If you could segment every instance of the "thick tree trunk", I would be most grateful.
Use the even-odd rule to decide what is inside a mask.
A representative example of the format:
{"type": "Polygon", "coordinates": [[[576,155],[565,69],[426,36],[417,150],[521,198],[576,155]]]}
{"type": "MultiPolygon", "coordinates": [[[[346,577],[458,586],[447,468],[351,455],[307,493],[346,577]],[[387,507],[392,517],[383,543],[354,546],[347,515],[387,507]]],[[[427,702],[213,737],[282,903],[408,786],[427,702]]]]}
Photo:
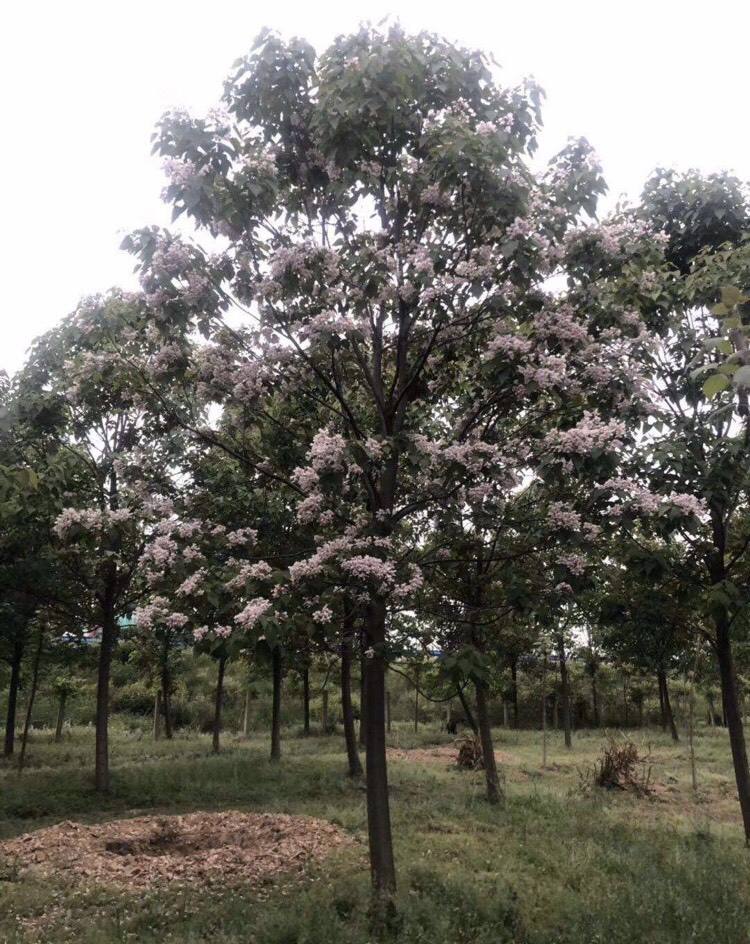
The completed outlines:
{"type": "Polygon", "coordinates": [[[350,777],[357,778],[362,777],[363,773],[362,765],[359,757],[352,702],[351,683],[352,631],[347,626],[345,620],[341,652],[341,703],[345,742],[348,764],[348,773],[350,777]]]}
{"type": "Polygon", "coordinates": [[[23,770],[24,765],[29,732],[33,715],[33,710],[38,684],[39,671],[43,647],[44,635],[41,627],[38,632],[38,641],[33,663],[31,684],[21,743],[21,747],[18,766],[20,772],[23,770]]]}
{"type": "Polygon", "coordinates": [[[164,732],[167,739],[172,739],[173,735],[171,712],[171,681],[169,669],[169,655],[170,641],[168,636],[164,643],[161,672],[161,699],[164,722],[164,732]]]}
{"type": "Polygon", "coordinates": [[[479,734],[479,728],[467,700],[463,689],[459,686],[457,690],[458,697],[465,715],[466,719],[474,734],[478,736],[479,734]]]}
{"type": "Polygon", "coordinates": [[[305,666],[302,673],[303,689],[303,732],[304,736],[310,736],[310,695],[309,672],[309,667],[305,666]]]}
{"type": "Polygon", "coordinates": [[[564,742],[566,748],[572,749],[571,714],[569,673],[568,670],[564,639],[561,634],[558,638],[558,652],[561,683],[562,709],[562,717],[564,732],[564,742]]]}
{"type": "Polygon", "coordinates": [[[366,677],[366,774],[368,829],[371,874],[375,909],[381,921],[392,910],[396,884],[390,817],[385,734],[385,662],[383,654],[386,610],[383,600],[375,599],[368,605],[366,623],[366,642],[374,651],[368,662],[366,677]]]}
{"type": "Polygon", "coordinates": [[[662,694],[662,699],[664,718],[669,729],[673,741],[678,742],[679,736],[676,725],[671,706],[666,672],[661,668],[658,673],[658,679],[662,694]]]}
{"type": "Polygon", "coordinates": [[[102,633],[98,669],[96,707],[95,764],[95,790],[100,793],[108,793],[110,788],[108,737],[109,705],[109,692],[112,658],[117,637],[117,622],[112,608],[106,608],[102,622],[102,633]]]}
{"type": "Polygon", "coordinates": [[[750,772],[737,687],[737,681],[728,623],[724,617],[717,621],[716,646],[728,729],[740,805],[743,821],[746,844],[750,846],[750,772]]]}
{"type": "Polygon", "coordinates": [[[500,784],[496,761],[487,706],[487,685],[483,682],[475,680],[477,720],[481,744],[485,775],[487,795],[487,799],[490,804],[498,804],[504,799],[500,784]]]}
{"type": "Polygon", "coordinates": [[[62,735],[65,715],[65,711],[68,692],[63,689],[60,694],[58,706],[58,710],[54,740],[58,744],[62,739],[62,735]]]}
{"type": "Polygon", "coordinates": [[[222,710],[225,671],[227,659],[227,655],[223,654],[219,657],[217,671],[217,680],[215,696],[212,741],[212,747],[213,753],[219,753],[220,749],[221,720],[222,710]]]}
{"type": "Polygon", "coordinates": [[[5,729],[4,748],[4,757],[10,757],[14,754],[15,735],[21,668],[24,647],[23,642],[15,642],[11,663],[11,668],[5,729]]]}
{"type": "Polygon", "coordinates": [[[281,650],[277,645],[272,651],[272,665],[273,687],[271,739],[271,752],[270,757],[273,762],[281,759],[281,740],[280,735],[281,713],[282,667],[282,655],[281,650]]]}

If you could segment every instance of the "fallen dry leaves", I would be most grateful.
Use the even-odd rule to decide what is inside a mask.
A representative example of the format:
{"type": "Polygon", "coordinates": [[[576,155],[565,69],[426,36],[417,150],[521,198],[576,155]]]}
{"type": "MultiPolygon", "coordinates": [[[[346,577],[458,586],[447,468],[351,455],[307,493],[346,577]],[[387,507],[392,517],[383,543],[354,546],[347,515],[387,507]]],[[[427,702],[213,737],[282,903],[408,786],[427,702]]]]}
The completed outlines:
{"type": "Polygon", "coordinates": [[[44,875],[69,875],[88,882],[116,885],[127,888],[144,888],[161,882],[202,883],[208,882],[265,884],[277,875],[302,871],[306,865],[322,860],[335,849],[352,844],[354,839],[328,821],[300,816],[227,811],[216,813],[197,812],[180,816],[146,816],[91,825],[68,821],[0,843],[0,857],[14,858],[22,872],[32,870],[44,875]]]}

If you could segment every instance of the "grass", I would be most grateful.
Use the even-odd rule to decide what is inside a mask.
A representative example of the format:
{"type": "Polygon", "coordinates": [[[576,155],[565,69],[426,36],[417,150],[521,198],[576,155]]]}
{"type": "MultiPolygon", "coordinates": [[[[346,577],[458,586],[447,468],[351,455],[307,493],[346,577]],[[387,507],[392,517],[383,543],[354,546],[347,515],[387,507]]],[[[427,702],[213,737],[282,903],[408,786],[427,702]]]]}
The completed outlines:
{"type": "MultiPolygon", "coordinates": [[[[391,764],[392,811],[399,880],[399,941],[435,944],[583,944],[633,942],[736,944],[750,943],[750,855],[743,845],[725,731],[703,730],[696,740],[700,792],[693,796],[687,748],[652,730],[633,734],[643,753],[650,752],[657,795],[653,800],[580,789],[580,771],[595,761],[605,741],[602,732],[580,733],[570,754],[555,731],[549,738],[548,767],[542,772],[540,733],[496,731],[506,779],[507,804],[499,810],[484,803],[482,774],[458,772],[432,750],[452,738],[427,726],[417,734],[398,725],[390,737],[393,746],[416,754],[396,753],[391,764]]],[[[254,942],[260,944],[363,944],[371,940],[367,917],[369,886],[366,859],[366,825],[363,788],[345,777],[341,737],[286,738],[282,763],[270,764],[266,738],[225,738],[222,754],[212,756],[208,737],[191,734],[157,742],[115,723],[113,734],[113,791],[104,801],[91,791],[92,731],[77,727],[60,746],[52,744],[49,732],[36,732],[24,775],[0,768],[0,836],[8,837],[69,818],[90,822],[139,813],[223,809],[278,811],[325,817],[352,833],[361,843],[329,860],[299,881],[242,893],[217,886],[186,889],[168,887],[133,896],[110,888],[76,886],[61,875],[51,881],[19,876],[16,863],[0,862],[0,942],[107,944],[115,942],[254,942]]]]}

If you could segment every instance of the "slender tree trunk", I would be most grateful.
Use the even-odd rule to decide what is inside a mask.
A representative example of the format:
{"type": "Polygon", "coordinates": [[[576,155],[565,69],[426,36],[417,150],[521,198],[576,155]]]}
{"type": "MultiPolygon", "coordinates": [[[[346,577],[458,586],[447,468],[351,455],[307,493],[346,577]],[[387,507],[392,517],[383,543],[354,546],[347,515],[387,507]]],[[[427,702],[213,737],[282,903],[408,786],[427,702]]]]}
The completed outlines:
{"type": "Polygon", "coordinates": [[[303,688],[303,732],[304,736],[310,736],[310,695],[309,672],[309,667],[305,666],[302,674],[303,688]]]}
{"type": "Polygon", "coordinates": [[[21,668],[24,646],[23,642],[17,641],[14,647],[11,664],[11,668],[6,719],[4,745],[4,757],[11,757],[14,752],[16,723],[21,668]]]}
{"type": "Polygon", "coordinates": [[[511,698],[513,713],[513,725],[514,729],[519,729],[519,706],[518,683],[518,659],[515,655],[510,662],[512,686],[511,687],[511,698]]]}
{"type": "MultiPolygon", "coordinates": [[[[367,726],[366,717],[367,695],[366,685],[367,665],[367,660],[363,653],[360,658],[360,714],[359,737],[359,745],[362,749],[366,747],[366,738],[367,726]]],[[[362,643],[362,649],[366,648],[362,643]]]]}
{"type": "Polygon", "coordinates": [[[465,715],[466,719],[474,734],[478,736],[479,734],[479,728],[477,723],[471,710],[462,687],[458,686],[457,691],[458,697],[465,715]]]}
{"type": "Polygon", "coordinates": [[[489,803],[495,805],[501,803],[504,798],[500,783],[495,755],[487,706],[487,686],[483,681],[475,680],[477,721],[479,730],[485,774],[487,797],[489,803]]]}
{"type": "Polygon", "coordinates": [[[746,844],[750,846],[750,773],[742,719],[738,695],[736,673],[727,618],[717,619],[716,646],[725,708],[736,781],[744,828],[746,844]]]}
{"type": "Polygon", "coordinates": [[[502,703],[503,711],[503,726],[507,729],[509,722],[509,717],[507,700],[503,697],[503,705],[502,703]]]}
{"type": "Polygon", "coordinates": [[[349,776],[353,778],[362,778],[363,770],[358,751],[357,740],[354,719],[351,688],[352,630],[345,618],[341,654],[341,697],[342,715],[349,776]]]}
{"type": "Polygon", "coordinates": [[[706,697],[708,706],[708,722],[710,727],[715,727],[715,705],[713,697],[709,692],[706,697]]]}
{"type": "Polygon", "coordinates": [[[152,727],[153,731],[153,740],[159,740],[161,732],[161,711],[162,701],[161,690],[159,687],[155,693],[154,699],[153,718],[153,723],[152,727]]]}
{"type": "Polygon", "coordinates": [[[638,702],[638,727],[641,728],[643,727],[643,722],[644,718],[643,713],[643,697],[641,696],[638,702]]]}
{"type": "Polygon", "coordinates": [[[418,734],[419,722],[419,692],[420,670],[420,666],[416,666],[415,679],[415,689],[414,712],[414,732],[418,734]]]}
{"type": "Polygon", "coordinates": [[[553,730],[559,730],[560,726],[560,717],[559,704],[560,700],[556,692],[553,692],[552,696],[553,700],[552,707],[553,714],[552,723],[553,730]]]}
{"type": "Polygon", "coordinates": [[[597,674],[596,666],[592,665],[591,670],[592,712],[593,710],[593,725],[598,728],[600,726],[601,720],[598,697],[597,674]]]}
{"type": "Polygon", "coordinates": [[[98,669],[96,709],[95,760],[95,788],[98,793],[108,793],[110,788],[108,737],[109,707],[109,693],[112,658],[117,637],[117,624],[113,607],[107,606],[104,611],[98,669]]]}
{"type": "Polygon", "coordinates": [[[384,601],[375,598],[368,606],[366,621],[366,642],[374,651],[368,662],[366,677],[366,774],[368,829],[371,875],[375,909],[379,920],[384,920],[393,909],[393,898],[396,888],[396,877],[393,853],[389,800],[385,735],[385,662],[383,653],[386,611],[384,601]]]}
{"type": "Polygon", "coordinates": [[[661,674],[657,672],[658,689],[660,712],[660,724],[663,732],[666,732],[667,727],[666,710],[665,712],[664,695],[661,674]]]}
{"type": "Polygon", "coordinates": [[[627,676],[623,676],[623,696],[624,718],[624,724],[627,728],[629,724],[629,707],[628,684],[627,676]]]}
{"type": "Polygon", "coordinates": [[[62,740],[62,736],[65,714],[65,710],[68,693],[64,688],[60,694],[59,700],[56,726],[54,739],[57,744],[62,740]]]}
{"type": "Polygon", "coordinates": [[[667,724],[673,741],[679,742],[679,736],[671,706],[668,685],[668,681],[665,670],[660,668],[658,675],[659,682],[662,692],[662,700],[664,715],[667,724]]]}
{"type": "Polygon", "coordinates": [[[322,706],[321,719],[324,732],[327,734],[329,733],[329,694],[327,688],[324,688],[322,694],[322,706]]]}
{"type": "Polygon", "coordinates": [[[570,700],[570,686],[564,637],[559,634],[558,641],[558,652],[561,682],[562,708],[562,717],[564,732],[564,742],[567,749],[572,749],[571,709],[570,700]]]}
{"type": "Polygon", "coordinates": [[[223,654],[219,656],[217,672],[217,681],[215,693],[212,745],[213,753],[219,753],[220,747],[221,720],[224,686],[224,680],[227,656],[223,654]]]}
{"type": "Polygon", "coordinates": [[[272,706],[271,761],[280,761],[281,753],[281,739],[280,735],[281,713],[282,669],[282,655],[281,650],[277,645],[272,651],[273,698],[272,706]]]}
{"type": "Polygon", "coordinates": [[[389,734],[391,731],[392,722],[391,701],[391,694],[390,690],[387,690],[386,695],[386,702],[387,724],[387,730],[389,734]]]}
{"type": "Polygon", "coordinates": [[[542,769],[546,769],[547,763],[547,713],[546,690],[547,654],[545,650],[543,654],[542,675],[542,713],[541,717],[542,725],[542,748],[543,752],[542,763],[542,769]]]}
{"type": "Polygon", "coordinates": [[[244,706],[243,729],[243,734],[246,739],[249,735],[250,719],[250,689],[248,685],[246,689],[244,706]]]}
{"type": "Polygon", "coordinates": [[[38,684],[38,679],[44,640],[44,635],[43,630],[39,627],[38,634],[38,641],[33,663],[31,684],[21,743],[21,747],[18,766],[19,772],[23,770],[33,710],[38,684]]]}
{"type": "Polygon", "coordinates": [[[169,667],[169,658],[170,640],[168,634],[165,640],[162,658],[161,677],[161,699],[164,722],[164,732],[167,739],[172,739],[173,735],[173,731],[171,713],[171,681],[169,667]]]}

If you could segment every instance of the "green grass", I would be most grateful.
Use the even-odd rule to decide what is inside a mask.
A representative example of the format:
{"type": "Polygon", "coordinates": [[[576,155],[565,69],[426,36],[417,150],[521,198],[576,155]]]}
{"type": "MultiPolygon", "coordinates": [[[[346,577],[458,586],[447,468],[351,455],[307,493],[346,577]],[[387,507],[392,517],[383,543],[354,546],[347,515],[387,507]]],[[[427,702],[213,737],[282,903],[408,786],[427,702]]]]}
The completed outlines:
{"type": "MultiPolygon", "coordinates": [[[[484,803],[482,775],[451,770],[446,757],[430,757],[431,745],[450,743],[451,738],[429,727],[416,734],[400,725],[391,736],[393,746],[422,753],[391,762],[392,810],[399,880],[399,941],[429,944],[584,944],[628,942],[747,944],[750,940],[750,855],[742,842],[725,731],[701,731],[696,744],[700,788],[698,798],[692,795],[686,745],[673,746],[659,731],[633,735],[653,757],[653,777],[659,786],[658,800],[640,800],[620,794],[580,794],[578,770],[594,761],[604,742],[603,734],[581,732],[570,755],[556,732],[549,737],[548,768],[542,772],[540,733],[497,731],[497,747],[505,756],[507,804],[499,810],[484,803]]],[[[105,801],[91,791],[92,731],[79,727],[60,745],[51,744],[48,732],[36,733],[25,774],[0,768],[0,836],[8,837],[69,818],[90,822],[139,813],[223,809],[276,811],[320,816],[339,824],[362,842],[313,869],[305,880],[283,882],[262,892],[211,887],[184,889],[165,887],[132,896],[109,888],[76,886],[63,875],[51,880],[21,877],[13,863],[0,863],[0,942],[107,944],[114,942],[254,942],[264,944],[364,944],[369,940],[364,791],[345,777],[341,738],[287,738],[281,764],[268,762],[266,738],[225,738],[223,753],[211,756],[209,738],[193,734],[155,743],[115,723],[113,735],[113,791],[105,801]]]]}

